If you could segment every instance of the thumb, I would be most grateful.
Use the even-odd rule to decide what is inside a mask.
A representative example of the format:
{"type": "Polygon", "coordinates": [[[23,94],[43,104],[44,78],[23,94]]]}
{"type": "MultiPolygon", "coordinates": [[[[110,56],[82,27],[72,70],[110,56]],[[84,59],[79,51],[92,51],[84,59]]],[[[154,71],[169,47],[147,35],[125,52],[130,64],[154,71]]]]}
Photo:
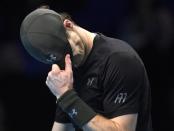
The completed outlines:
{"type": "Polygon", "coordinates": [[[65,58],[65,71],[73,72],[72,71],[72,66],[70,56],[68,53],[65,58]]]}

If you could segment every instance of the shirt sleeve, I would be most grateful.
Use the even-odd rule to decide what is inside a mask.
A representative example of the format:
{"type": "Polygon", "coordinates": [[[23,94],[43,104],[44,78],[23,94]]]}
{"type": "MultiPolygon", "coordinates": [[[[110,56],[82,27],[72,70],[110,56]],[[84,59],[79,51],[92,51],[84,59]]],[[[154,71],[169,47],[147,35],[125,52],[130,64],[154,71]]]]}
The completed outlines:
{"type": "Polygon", "coordinates": [[[103,78],[104,98],[103,103],[103,107],[104,113],[106,117],[111,118],[122,115],[129,114],[137,113],[139,112],[140,98],[143,86],[143,77],[144,67],[139,57],[126,53],[116,53],[111,55],[108,59],[104,68],[103,78]]]}

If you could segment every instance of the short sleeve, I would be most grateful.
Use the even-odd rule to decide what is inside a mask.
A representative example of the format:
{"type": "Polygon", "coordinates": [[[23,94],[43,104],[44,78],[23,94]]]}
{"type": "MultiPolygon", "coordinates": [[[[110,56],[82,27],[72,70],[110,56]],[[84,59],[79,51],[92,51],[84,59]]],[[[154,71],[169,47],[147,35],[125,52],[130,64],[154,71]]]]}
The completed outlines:
{"type": "Polygon", "coordinates": [[[109,57],[104,68],[103,79],[103,87],[104,91],[103,106],[104,113],[106,117],[111,118],[122,115],[129,114],[137,113],[139,112],[140,98],[142,91],[141,91],[143,87],[143,77],[144,67],[140,58],[135,55],[130,54],[126,53],[115,53],[109,57]]]}

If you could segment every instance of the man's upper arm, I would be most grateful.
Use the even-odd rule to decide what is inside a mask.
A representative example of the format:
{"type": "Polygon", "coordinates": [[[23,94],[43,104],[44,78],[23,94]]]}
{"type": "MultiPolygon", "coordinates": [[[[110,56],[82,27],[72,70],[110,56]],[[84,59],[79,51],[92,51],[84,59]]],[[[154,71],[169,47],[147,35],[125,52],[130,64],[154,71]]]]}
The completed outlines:
{"type": "Polygon", "coordinates": [[[124,131],[135,131],[136,130],[136,126],[137,122],[138,114],[126,114],[128,115],[124,115],[113,118],[111,120],[115,122],[115,123],[120,125],[124,131]]]}
{"type": "Polygon", "coordinates": [[[141,99],[142,89],[144,88],[143,84],[144,80],[144,73],[143,66],[139,60],[136,57],[126,53],[121,53],[117,54],[113,54],[108,61],[107,65],[105,66],[107,67],[103,78],[104,78],[103,82],[104,92],[103,106],[105,114],[103,115],[106,117],[111,118],[119,116],[121,116],[129,114],[135,114],[139,112],[139,108],[141,103],[141,99]]]}
{"type": "Polygon", "coordinates": [[[75,131],[73,125],[69,123],[70,124],[64,124],[56,122],[54,122],[52,129],[52,131],[75,131]]]}

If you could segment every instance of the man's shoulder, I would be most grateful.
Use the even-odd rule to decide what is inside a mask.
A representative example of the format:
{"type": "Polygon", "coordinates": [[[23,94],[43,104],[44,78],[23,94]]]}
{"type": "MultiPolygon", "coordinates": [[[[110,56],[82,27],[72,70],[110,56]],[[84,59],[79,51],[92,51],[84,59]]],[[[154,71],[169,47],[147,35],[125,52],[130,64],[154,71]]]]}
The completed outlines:
{"type": "Polygon", "coordinates": [[[107,36],[102,34],[98,34],[96,40],[96,42],[95,40],[97,46],[96,46],[99,50],[99,51],[104,53],[102,54],[109,55],[110,55],[114,53],[126,52],[131,55],[131,54],[134,55],[136,54],[137,56],[137,53],[135,49],[126,41],[118,38],[112,37],[107,36]]]}

